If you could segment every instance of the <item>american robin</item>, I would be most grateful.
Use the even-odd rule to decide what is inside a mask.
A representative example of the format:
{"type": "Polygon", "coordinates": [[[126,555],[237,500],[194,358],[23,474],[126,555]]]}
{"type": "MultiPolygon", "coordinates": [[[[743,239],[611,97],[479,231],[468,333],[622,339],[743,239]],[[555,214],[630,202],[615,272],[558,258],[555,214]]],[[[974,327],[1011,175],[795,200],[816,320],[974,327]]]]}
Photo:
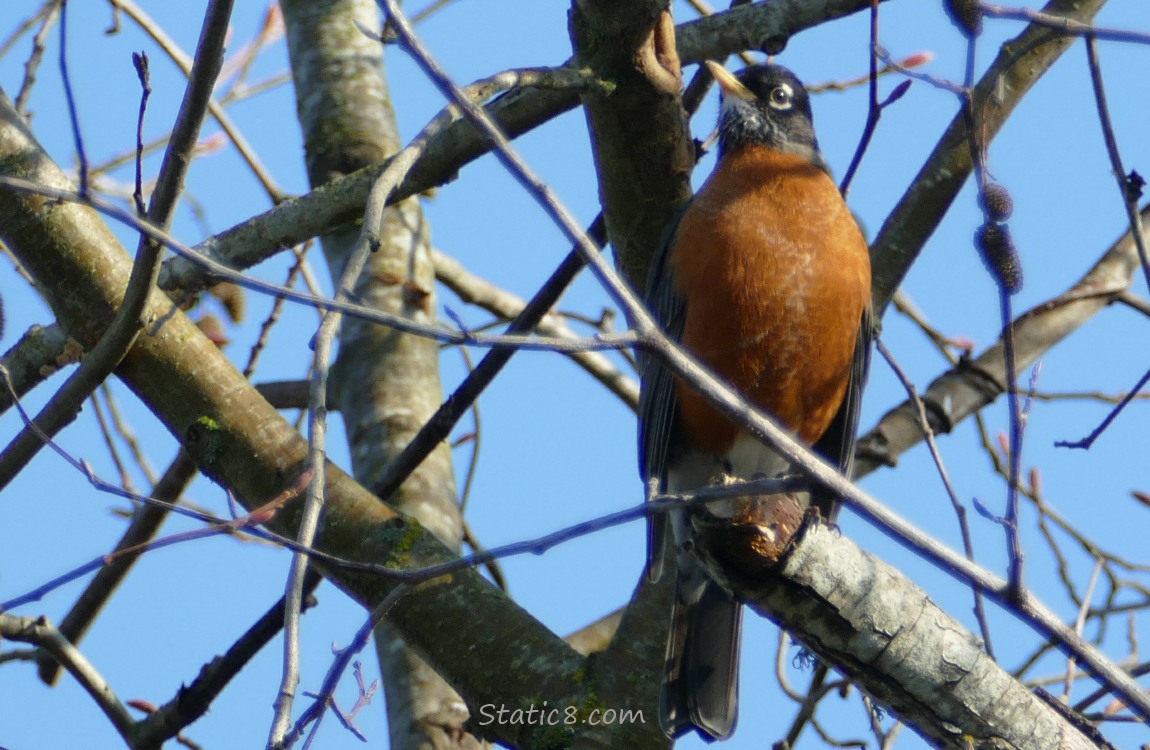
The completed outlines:
{"type": "MultiPolygon", "coordinates": [[[[815,136],[808,92],[792,72],[778,65],[752,65],[736,75],[708,61],[721,90],[717,163],[712,174],[673,224],[653,265],[646,296],[649,307],[669,335],[753,404],[849,474],[857,425],[861,390],[869,365],[871,277],[867,243],[830,175],[815,136]]],[[[690,551],[691,535],[701,520],[723,518],[734,506],[714,505],[667,514],[678,550],[676,591],[662,692],[661,725],[674,738],[694,728],[706,739],[724,739],[733,731],[737,712],[737,683],[741,606],[730,593],[708,577],[690,551]]],[[[793,472],[791,464],[729,420],[652,358],[644,357],[640,415],[641,470],[650,490],[672,493],[693,490],[732,478],[775,477],[793,472]]],[[[835,500],[816,488],[798,499],[804,505],[814,504],[830,519],[835,500]]],[[[652,521],[652,566],[656,571],[667,521],[652,521]]]]}

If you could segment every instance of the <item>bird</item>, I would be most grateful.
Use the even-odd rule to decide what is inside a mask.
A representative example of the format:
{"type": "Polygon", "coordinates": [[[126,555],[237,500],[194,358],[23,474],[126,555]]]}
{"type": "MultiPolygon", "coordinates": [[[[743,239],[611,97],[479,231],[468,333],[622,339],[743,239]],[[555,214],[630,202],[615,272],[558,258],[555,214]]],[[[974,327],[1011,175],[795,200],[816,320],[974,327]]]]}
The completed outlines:
{"type": "MultiPolygon", "coordinates": [[[[832,178],[817,141],[808,91],[791,70],[776,64],[755,64],[735,74],[711,61],[706,62],[720,89],[717,160],[714,170],[668,228],[653,260],[645,294],[646,305],[666,334],[745,399],[850,476],[862,391],[869,367],[871,337],[871,269],[867,241],[832,178]]],[[[651,521],[649,570],[657,580],[664,540],[670,532],[675,543],[675,590],[660,702],[660,723],[672,739],[694,730],[707,742],[732,735],[737,719],[741,603],[707,575],[691,550],[691,540],[701,524],[734,511],[721,503],[655,514],[651,521]]],[[[650,494],[690,492],[719,482],[799,473],[791,463],[727,418],[650,354],[642,354],[639,429],[640,470],[650,494]]],[[[833,521],[837,502],[825,489],[813,488],[796,498],[833,521]]]]}

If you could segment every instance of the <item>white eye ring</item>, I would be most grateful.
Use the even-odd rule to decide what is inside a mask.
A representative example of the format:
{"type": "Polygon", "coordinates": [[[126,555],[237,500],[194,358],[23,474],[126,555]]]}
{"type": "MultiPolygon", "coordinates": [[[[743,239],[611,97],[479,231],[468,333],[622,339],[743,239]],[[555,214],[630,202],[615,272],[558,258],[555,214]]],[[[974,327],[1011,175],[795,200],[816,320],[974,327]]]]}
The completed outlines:
{"type": "Polygon", "coordinates": [[[780,83],[769,92],[768,99],[768,103],[773,109],[782,110],[790,109],[793,105],[794,92],[792,87],[786,83],[780,83]]]}

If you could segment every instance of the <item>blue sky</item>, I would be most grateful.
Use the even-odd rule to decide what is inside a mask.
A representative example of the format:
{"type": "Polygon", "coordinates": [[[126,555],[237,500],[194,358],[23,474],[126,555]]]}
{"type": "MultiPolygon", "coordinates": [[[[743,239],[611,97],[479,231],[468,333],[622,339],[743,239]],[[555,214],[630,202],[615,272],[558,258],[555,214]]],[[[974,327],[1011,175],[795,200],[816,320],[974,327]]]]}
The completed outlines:
{"type": "MultiPolygon", "coordinates": [[[[528,538],[639,503],[633,417],[621,403],[558,354],[520,353],[481,399],[482,449],[467,518],[486,547],[528,538]]],[[[1013,231],[1027,276],[1014,308],[1023,311],[1070,287],[1126,227],[1098,124],[1081,42],[1028,95],[990,150],[990,169],[1015,197],[1013,231]]],[[[152,553],[138,566],[81,647],[122,697],[162,703],[278,598],[289,557],[269,546],[213,538],[152,553]]],[[[1089,452],[1068,452],[1051,444],[1089,433],[1109,408],[1086,400],[1036,404],[1027,429],[1023,465],[1041,469],[1047,499],[1078,529],[1122,555],[1145,563],[1147,510],[1130,500],[1131,489],[1148,490],[1141,453],[1148,437],[1146,404],[1134,403],[1089,452]]],[[[436,248],[458,257],[469,269],[526,298],[569,250],[560,233],[493,159],[482,159],[424,202],[436,248]]],[[[97,492],[47,450],[0,496],[0,599],[11,597],[112,547],[122,528],[122,501],[97,492]]],[[[183,91],[173,67],[126,19],[120,35],[105,36],[111,17],[103,4],[75,3],[70,9],[70,62],[89,159],[99,163],[131,143],[138,96],[130,51],[148,50],[156,86],[145,131],[154,137],[166,131],[183,91]]],[[[574,631],[627,601],[644,559],[644,531],[637,522],[535,556],[504,560],[512,595],[558,633],[574,631]]],[[[431,50],[461,83],[511,67],[560,64],[569,54],[565,2],[460,0],[418,28],[431,50]]],[[[1001,328],[995,289],[970,240],[981,219],[968,185],[912,270],[904,288],[939,330],[988,345],[1001,328]]],[[[902,101],[887,110],[851,191],[850,203],[872,235],[901,196],[958,107],[953,95],[916,83],[902,101]]],[[[12,749],[121,746],[109,724],[71,679],[46,689],[26,664],[0,664],[0,746],[12,749]]],[[[1038,384],[1041,391],[1123,391],[1150,366],[1143,341],[1148,322],[1127,308],[1115,304],[1046,357],[1038,384]]],[[[584,116],[576,110],[521,138],[516,145],[581,221],[588,224],[599,208],[584,116]]],[[[279,667],[278,643],[261,654],[187,734],[207,747],[257,747],[266,737],[279,667]]],[[[185,207],[174,232],[191,244],[269,207],[267,199],[232,151],[226,149],[194,165],[188,191],[205,206],[202,223],[185,207]]],[[[957,525],[929,457],[921,447],[863,481],[864,488],[934,536],[958,548],[957,525]]],[[[775,627],[750,616],[744,638],[744,697],[739,732],[725,747],[757,747],[778,735],[794,711],[774,686],[775,627]]],[[[286,191],[298,194],[308,189],[291,91],[283,87],[235,106],[231,112],[286,191]]],[[[958,80],[966,46],[936,4],[895,0],[883,5],[881,39],[896,59],[923,50],[936,56],[925,72],[958,80]]],[[[1150,109],[1140,91],[1150,49],[1103,42],[1101,54],[1115,128],[1127,167],[1150,173],[1150,145],[1142,134],[1150,109]]],[[[867,70],[868,20],[861,14],[799,35],[778,58],[809,84],[857,77],[867,70]]],[[[303,690],[319,688],[334,643],[344,645],[363,620],[360,608],[324,585],[319,609],[305,617],[303,690]]],[[[842,528],[860,544],[901,569],[969,627],[970,592],[847,512],[842,528]]],[[[939,442],[960,498],[1001,512],[1005,495],[970,422],[939,442]]],[[[865,88],[814,97],[815,124],[828,161],[841,176],[855,149],[866,113],[865,88]]],[[[53,35],[32,105],[34,131],[60,164],[72,167],[75,155],[55,66],[58,35],[53,35]]],[[[317,314],[289,306],[254,380],[302,378],[317,314]]],[[[403,136],[410,139],[443,103],[409,59],[392,49],[387,68],[403,136]]],[[[893,312],[884,319],[883,338],[920,390],[946,365],[913,325],[893,312]]],[[[51,322],[51,313],[5,261],[0,261],[6,349],[31,325],[51,322]]],[[[1027,504],[1023,518],[1030,586],[1064,617],[1073,615],[1027,504]]],[[[174,454],[175,442],[118,383],[115,398],[159,471],[174,454]]],[[[116,475],[88,407],[59,443],[109,479],[116,475]]],[[[147,3],[149,9],[186,51],[194,48],[203,3],[147,3]]],[[[991,607],[992,632],[1004,663],[1015,667],[1038,638],[1007,614],[991,607]]],[[[864,402],[864,430],[906,394],[877,358],[864,402]]],[[[978,562],[1001,573],[1005,559],[1001,531],[974,514],[978,562]]],[[[868,736],[861,704],[853,697],[825,714],[838,738],[868,736]]],[[[566,294],[560,308],[596,317],[609,302],[587,275],[566,294]]],[[[1148,31],[1143,0],[1111,0],[1098,23],[1148,31]]],[[[16,614],[62,617],[84,584],[75,582],[16,614]]],[[[980,70],[1021,24],[989,20],[979,53],[980,70]]],[[[0,60],[0,84],[11,97],[19,87],[28,39],[0,60]]],[[[264,7],[238,3],[232,48],[255,32],[264,7]]],[[[386,742],[381,700],[356,720],[375,747],[386,742]]],[[[253,81],[287,70],[286,50],[277,44],[256,63],[253,81]]],[[[227,513],[221,489],[200,480],[187,496],[220,514],[227,513]]],[[[361,748],[361,743],[329,720],[318,748],[361,748]]],[[[252,325],[233,331],[229,353],[241,363],[257,333],[252,325]]],[[[38,6],[29,0],[8,0],[0,34],[38,6]]],[[[466,370],[457,351],[443,356],[445,387],[452,388],[466,370]]],[[[692,127],[700,139],[709,132],[717,109],[713,93],[692,127]]],[[[439,300],[474,325],[489,319],[443,292],[439,300]]],[[[1146,741],[1139,729],[1114,727],[1106,733],[1119,747],[1146,741]]],[[[252,272],[278,284],[287,266],[277,258],[252,272]]],[[[1090,560],[1075,551],[1068,558],[1080,587],[1090,573],[1090,560]]],[[[26,399],[38,409],[63,379],[58,374],[26,399]]],[[[997,403],[985,415],[992,434],[1007,426],[1005,406],[997,403]]],[[[262,320],[270,300],[249,294],[249,320],[262,320]]],[[[334,460],[348,466],[337,419],[330,448],[334,460]]],[[[1125,654],[1122,627],[1105,635],[1109,654],[1125,654]]],[[[20,426],[12,413],[0,417],[0,435],[12,437],[20,426]]],[[[355,700],[350,676],[337,695],[346,706],[355,700]]],[[[1065,665],[1049,657],[1035,673],[1055,674],[1065,665]]],[[[461,475],[471,452],[466,446],[455,453],[461,475]]],[[[1143,643],[1150,633],[1141,618],[1132,625],[1143,643]]],[[[685,4],[675,3],[678,20],[694,17],[685,4]]],[[[790,680],[804,685],[808,675],[790,668],[790,680]]],[[[174,518],[168,532],[193,527],[174,518]]],[[[366,672],[374,676],[374,657],[365,653],[366,672]]],[[[704,160],[695,176],[701,181],[712,163],[704,160]]],[[[922,746],[908,732],[902,747],[922,746]]],[[[135,239],[116,228],[129,248],[135,239]]]]}

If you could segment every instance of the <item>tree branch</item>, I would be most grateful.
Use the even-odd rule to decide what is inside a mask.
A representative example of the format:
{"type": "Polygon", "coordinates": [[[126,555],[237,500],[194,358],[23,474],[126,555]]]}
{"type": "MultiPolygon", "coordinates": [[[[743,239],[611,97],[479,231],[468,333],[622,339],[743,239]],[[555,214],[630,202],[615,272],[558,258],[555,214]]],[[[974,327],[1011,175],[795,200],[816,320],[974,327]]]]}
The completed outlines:
{"type": "Polygon", "coordinates": [[[50,654],[72,675],[104,713],[120,735],[129,741],[135,723],[126,706],[121,702],[105,679],[85,657],[45,618],[16,617],[8,614],[0,614],[0,639],[29,643],[50,654]]]}
{"type": "MultiPolygon", "coordinates": [[[[0,359],[0,364],[9,374],[9,378],[17,398],[21,398],[61,368],[78,362],[84,353],[82,347],[68,336],[58,325],[33,326],[0,359]]],[[[7,389],[0,389],[0,413],[6,412],[14,403],[11,395],[7,389]]]]}
{"type": "MultiPolygon", "coordinates": [[[[121,551],[146,545],[153,540],[169,514],[169,509],[160,504],[142,504],[137,506],[130,523],[111,554],[113,559],[96,573],[59,625],[59,632],[73,644],[79,644],[98,615],[114,592],[141,556],[137,555],[116,556],[121,551]]],[[[174,505],[196,474],[195,464],[182,449],[154,487],[151,496],[157,500],[174,505]]],[[[59,677],[59,664],[56,660],[38,659],[40,680],[52,686],[59,677]]]]}
{"type": "MultiPolygon", "coordinates": [[[[768,550],[760,559],[722,565],[717,572],[739,597],[798,637],[809,648],[845,674],[881,703],[895,708],[900,719],[937,747],[965,750],[972,748],[1098,748],[1090,730],[1070,719],[1071,714],[1045,702],[1005,671],[983,650],[977,638],[935,604],[903,574],[864,551],[833,528],[809,516],[785,551],[775,552],[779,540],[763,530],[743,529],[744,533],[760,536],[768,550]]],[[[719,555],[730,529],[725,529],[705,543],[719,555]]],[[[1006,581],[996,583],[1005,592],[1006,581]]]]}
{"type": "MultiPolygon", "coordinates": [[[[378,11],[373,0],[348,0],[319,4],[298,0],[282,2],[300,122],[303,131],[309,177],[313,187],[396,153],[368,195],[362,227],[343,227],[320,238],[338,298],[354,297],[367,306],[428,325],[435,324],[436,298],[428,232],[419,201],[413,198],[387,207],[388,200],[440,126],[434,121],[402,150],[383,68],[383,46],[360,30],[378,26],[378,11]]],[[[322,473],[330,355],[335,333],[340,337],[339,364],[329,374],[341,412],[356,478],[368,486],[415,435],[442,401],[438,344],[432,339],[395,331],[329,310],[313,340],[315,353],[309,414],[311,464],[322,473]]],[[[391,746],[400,750],[427,746],[473,748],[479,743],[464,731],[459,695],[390,627],[383,623],[374,631],[386,698],[391,746]]],[[[397,509],[413,517],[457,555],[461,548],[462,526],[450,447],[441,441],[388,500],[397,509]]],[[[316,476],[299,542],[310,545],[322,505],[323,487],[316,476]]],[[[273,733],[274,743],[284,737],[285,724],[273,733]]],[[[303,557],[296,559],[294,575],[302,573],[303,557]]],[[[278,717],[290,721],[290,710],[278,717]]]]}
{"type": "MultiPolygon", "coordinates": [[[[436,278],[465,302],[477,305],[490,312],[508,320],[516,318],[524,311],[529,303],[508,291],[500,288],[468,271],[457,259],[433,249],[432,259],[435,266],[436,278]]],[[[637,408],[639,387],[637,381],[628,377],[605,356],[594,352],[574,352],[566,355],[632,409],[637,408]]],[[[532,328],[543,335],[560,338],[577,336],[563,319],[552,312],[548,312],[532,328]]]]}
{"type": "MultiPolygon", "coordinates": [[[[196,250],[235,269],[247,269],[285,248],[360,218],[369,189],[387,164],[382,162],[343,176],[305,195],[285,201],[274,208],[233,227],[198,245],[196,250]]],[[[785,38],[832,18],[869,8],[870,0],[824,0],[820,2],[789,0],[734,9],[692,22],[677,28],[679,55],[683,65],[742,51],[742,38],[726,37],[721,49],[711,46],[707,40],[725,24],[753,30],[758,40],[785,38]]],[[[466,120],[459,120],[430,140],[426,152],[392,196],[394,203],[451,181],[463,167],[491,150],[488,141],[466,120]]],[[[512,138],[522,134],[579,105],[579,89],[592,84],[586,81],[578,87],[570,78],[564,88],[517,89],[499,97],[484,108],[504,133],[512,138]]],[[[210,283],[210,274],[187,258],[174,258],[165,263],[158,285],[165,290],[196,291],[210,283]]]]}
{"type": "MultiPolygon", "coordinates": [[[[956,115],[904,195],[882,226],[871,247],[873,270],[873,298],[879,319],[916,258],[962,188],[973,169],[966,118],[961,110],[956,115]]],[[[980,143],[986,148],[1026,93],[1074,41],[1073,37],[1056,35],[1038,23],[1031,23],[1018,37],[1003,44],[994,61],[971,92],[971,111],[976,115],[980,143]]],[[[1081,21],[1091,20],[1106,0],[1050,0],[1042,12],[1081,21]]]]}
{"type": "MultiPolygon", "coordinates": [[[[141,236],[134,266],[121,303],[112,322],[81,363],[35,420],[38,431],[26,427],[0,455],[0,488],[4,487],[44,445],[38,432],[53,436],[74,420],[84,401],[109,376],[148,321],[140,317],[159,271],[162,246],[146,236],[141,236]]],[[[157,227],[167,228],[190,161],[189,157],[204,118],[204,113],[222,62],[224,41],[233,0],[212,0],[206,12],[198,46],[196,60],[180,109],[172,139],[167,150],[149,212],[149,218],[157,227]]]]}
{"type": "MultiPolygon", "coordinates": [[[[1040,357],[1114,301],[1130,288],[1141,266],[1136,244],[1128,232],[1113,244],[1083,277],[1063,293],[1033,308],[1017,318],[1012,324],[1016,350],[1016,375],[1020,374],[1040,357]]],[[[1005,392],[1006,374],[1002,338],[975,358],[961,360],[957,366],[936,378],[922,395],[931,429],[937,434],[950,432],[958,423],[976,413],[1005,392]]],[[[888,411],[858,442],[854,477],[862,477],[883,465],[894,466],[899,456],[924,439],[914,405],[908,400],[888,411]]],[[[1143,222],[1150,221],[1149,204],[1140,211],[1143,222]]]]}
{"type": "MultiPolygon", "coordinates": [[[[246,508],[255,509],[290,486],[304,469],[307,442],[263,400],[219,350],[162,294],[154,291],[144,312],[159,324],[145,330],[119,366],[118,374],[188,450],[207,476],[230,488],[246,508]]],[[[583,658],[471,569],[451,576],[451,585],[426,585],[402,598],[389,612],[389,621],[464,693],[480,703],[516,705],[534,691],[577,706],[589,686],[578,678],[583,658]],[[455,636],[477,620],[500,625],[466,640],[455,636]],[[512,679],[504,669],[493,673],[491,665],[519,664],[512,679]],[[508,627],[522,637],[511,642],[502,635],[508,627]]],[[[131,263],[104,223],[86,206],[47,200],[35,194],[0,187],[0,214],[11,218],[0,225],[3,240],[41,286],[61,326],[82,344],[92,345],[110,322],[127,281],[131,263]]],[[[395,512],[333,465],[327,468],[326,523],[320,548],[344,559],[370,560],[403,570],[453,558],[452,554],[418,523],[395,512]]],[[[13,175],[57,189],[71,189],[62,171],[48,158],[5,96],[0,98],[0,174],[13,175]]],[[[325,575],[367,608],[376,606],[396,584],[377,575],[326,569],[325,575]]],[[[529,745],[540,727],[508,724],[490,728],[507,745],[529,745]]],[[[292,537],[299,519],[299,501],[292,502],[276,516],[270,526],[292,537]]]]}

